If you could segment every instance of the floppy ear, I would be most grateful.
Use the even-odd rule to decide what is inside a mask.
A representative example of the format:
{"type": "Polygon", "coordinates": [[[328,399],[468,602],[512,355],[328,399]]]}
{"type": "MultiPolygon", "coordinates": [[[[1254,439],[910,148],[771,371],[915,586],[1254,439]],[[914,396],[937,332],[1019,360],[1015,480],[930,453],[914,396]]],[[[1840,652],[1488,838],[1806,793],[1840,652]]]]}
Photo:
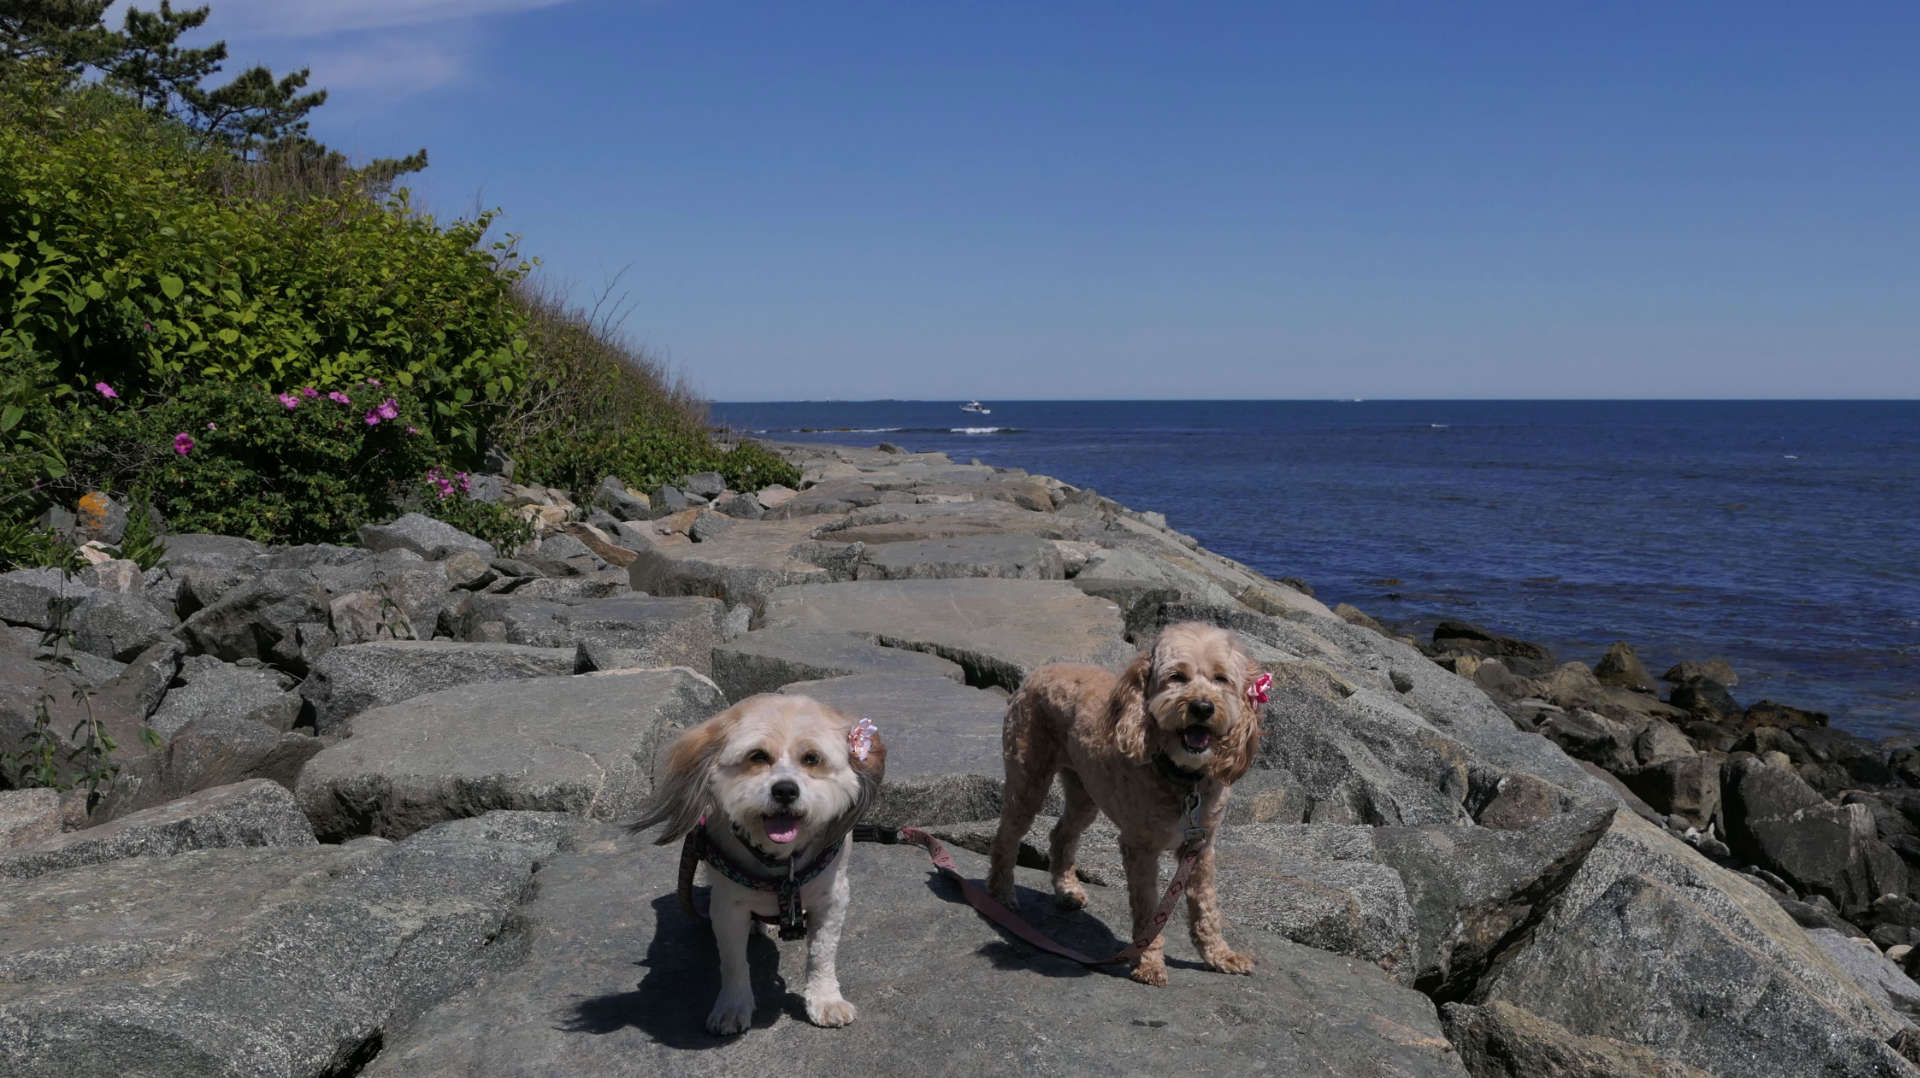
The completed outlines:
{"type": "Polygon", "coordinates": [[[1239,653],[1236,645],[1238,664],[1244,672],[1238,684],[1241,695],[1238,710],[1241,719],[1228,732],[1216,757],[1215,768],[1216,779],[1228,785],[1242,777],[1249,768],[1258,749],[1264,712],[1264,705],[1271,679],[1243,653],[1239,653]]]}
{"type": "Polygon", "coordinates": [[[1112,691],[1109,702],[1109,712],[1113,727],[1113,736],[1116,748],[1123,757],[1135,763],[1147,763],[1147,737],[1146,692],[1153,664],[1153,651],[1152,647],[1135,658],[1122,672],[1112,691]]]}
{"type": "Polygon", "coordinates": [[[656,777],[653,796],[642,817],[628,828],[631,832],[638,833],[664,821],[666,825],[655,839],[655,845],[666,845],[684,837],[696,827],[708,808],[708,785],[714,765],[740,715],[741,708],[737,705],[683,732],[669,748],[665,762],[656,777]]]}

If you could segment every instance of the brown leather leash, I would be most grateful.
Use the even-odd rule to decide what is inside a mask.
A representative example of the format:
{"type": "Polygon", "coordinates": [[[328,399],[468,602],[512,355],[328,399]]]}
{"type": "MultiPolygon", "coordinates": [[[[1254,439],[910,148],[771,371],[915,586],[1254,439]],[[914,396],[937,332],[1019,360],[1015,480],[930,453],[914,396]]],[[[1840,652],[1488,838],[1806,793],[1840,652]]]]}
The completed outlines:
{"type": "Polygon", "coordinates": [[[942,842],[918,827],[886,828],[862,824],[854,830],[854,841],[893,845],[903,843],[920,847],[928,853],[934,865],[958,884],[968,903],[989,919],[1038,949],[1090,967],[1130,963],[1147,950],[1161,934],[1183,892],[1191,872],[1207,841],[1207,835],[1191,836],[1178,850],[1179,863],[1172,880],[1147,928],[1128,946],[1110,957],[1092,958],[1045,935],[960,872],[942,842]]]}

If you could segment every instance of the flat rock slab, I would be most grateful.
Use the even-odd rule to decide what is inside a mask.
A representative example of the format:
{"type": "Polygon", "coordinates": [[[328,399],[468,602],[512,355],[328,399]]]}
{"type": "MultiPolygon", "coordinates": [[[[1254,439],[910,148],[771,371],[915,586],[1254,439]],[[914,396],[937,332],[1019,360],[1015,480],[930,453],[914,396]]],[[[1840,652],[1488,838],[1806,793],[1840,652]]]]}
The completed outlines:
{"type": "Polygon", "coordinates": [[[989,534],[867,545],[855,572],[857,580],[981,578],[985,577],[1039,580],[1056,580],[1065,578],[1064,560],[1052,541],[1029,535],[989,534]]]}
{"type": "Polygon", "coordinates": [[[1001,736],[1006,697],[1000,693],[972,688],[936,675],[870,674],[792,683],[780,691],[808,696],[848,714],[874,720],[888,748],[888,771],[878,799],[865,819],[892,827],[906,824],[931,825],[998,815],[1004,787],[1001,736]]]}
{"type": "Polygon", "coordinates": [[[944,677],[956,682],[964,681],[964,671],[956,664],[923,652],[881,646],[848,633],[795,630],[762,630],[747,633],[715,648],[712,653],[713,678],[730,700],[738,701],[756,693],[773,691],[791,682],[863,674],[896,674],[944,677]]]}
{"type": "Polygon", "coordinates": [[[362,711],[407,700],[431,692],[459,686],[546,676],[568,676],[575,671],[576,651],[573,647],[545,648],[518,645],[445,641],[382,641],[336,647],[320,658],[299,691],[313,707],[315,730],[325,734],[362,711]]]}
{"type": "Polygon", "coordinates": [[[1025,509],[998,500],[956,503],[902,504],[877,505],[855,510],[843,520],[822,527],[818,538],[844,542],[886,544],[947,538],[1001,534],[1021,534],[1048,539],[1084,539],[1082,524],[1073,518],[1025,509]]]}
{"type": "Polygon", "coordinates": [[[503,809],[567,812],[604,820],[638,812],[650,790],[656,750],[679,730],[722,710],[726,702],[714,683],[683,667],[532,679],[457,687],[364,712],[348,721],[348,739],[317,754],[301,772],[296,793],[323,840],[370,834],[397,839],[438,822],[503,809]]]}
{"type": "Polygon", "coordinates": [[[719,599],[730,605],[744,602],[758,609],[769,593],[781,586],[826,582],[833,578],[828,570],[795,552],[796,547],[811,542],[819,519],[740,521],[722,533],[702,543],[649,542],[628,566],[631,588],[657,596],[702,596],[719,599]]]}
{"type": "MultiPolygon", "coordinates": [[[[748,944],[758,1006],[753,1029],[727,1040],[707,1035],[702,1024],[719,984],[711,928],[683,916],[673,896],[676,851],[647,846],[610,829],[545,863],[534,898],[521,910],[527,957],[518,967],[486,979],[392,1038],[364,1072],[367,1076],[478,1075],[1000,1074],[1170,1073],[1459,1076],[1465,1073],[1442,1034],[1433,1004],[1361,962],[1302,947],[1258,930],[1242,930],[1237,941],[1257,958],[1251,977],[1205,972],[1182,931],[1168,933],[1171,987],[1152,990],[1109,972],[1091,972],[1008,941],[970,908],[915,848],[855,846],[851,868],[852,904],[837,961],[843,991],[860,1013],[849,1027],[826,1031],[805,1023],[796,991],[803,982],[804,948],[757,935],[748,944]]],[[[1124,899],[1099,891],[1089,913],[1043,916],[1040,927],[1083,949],[1119,948],[1105,926],[1122,923],[1124,899]]],[[[963,872],[980,879],[985,860],[964,851],[955,855],[963,872]]]]}
{"type": "Polygon", "coordinates": [[[315,845],[314,833],[290,791],[277,783],[261,778],[206,790],[84,830],[60,834],[33,845],[0,852],[0,878],[24,880],[57,870],[141,856],[170,856],[191,850],[245,847],[294,847],[315,845]]]}
{"type": "Polygon", "coordinates": [[[991,579],[856,581],[775,590],[767,601],[762,628],[846,631],[889,645],[929,652],[964,666],[970,683],[997,685],[1010,690],[1037,667],[1055,661],[1088,662],[1116,667],[1134,655],[1134,649],[1122,640],[1124,626],[1116,605],[1085,594],[1065,582],[991,579]]]}
{"type": "Polygon", "coordinates": [[[462,821],[392,845],[208,850],[61,870],[0,889],[0,1073],[15,1076],[137,1075],[159,1078],[241,1075],[275,1078],[353,1073],[387,1033],[472,979],[526,889],[536,859],[553,850],[559,831],[548,823],[462,821]]]}

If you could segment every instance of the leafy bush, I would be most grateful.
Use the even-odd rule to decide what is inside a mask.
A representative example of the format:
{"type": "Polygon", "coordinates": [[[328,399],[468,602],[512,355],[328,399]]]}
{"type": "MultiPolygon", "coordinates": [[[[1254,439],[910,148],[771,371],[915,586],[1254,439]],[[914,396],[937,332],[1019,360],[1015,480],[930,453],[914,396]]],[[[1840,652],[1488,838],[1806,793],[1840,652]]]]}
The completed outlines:
{"type": "Polygon", "coordinates": [[[410,210],[403,195],[378,203],[355,186],[303,197],[221,197],[233,164],[223,152],[198,145],[177,125],[96,88],[61,94],[42,81],[8,81],[0,105],[0,312],[0,370],[20,362],[48,372],[55,384],[107,381],[128,393],[159,392],[189,381],[213,380],[338,385],[376,377],[432,403],[425,426],[475,452],[526,374],[524,324],[508,292],[523,270],[506,242],[482,245],[493,214],[441,227],[410,210]]]}
{"type": "Polygon", "coordinates": [[[760,443],[751,441],[742,441],[720,456],[715,468],[726,481],[731,490],[753,491],[775,483],[797,487],[801,480],[801,473],[798,467],[760,443]]]}
{"type": "Polygon", "coordinates": [[[429,469],[423,486],[424,494],[421,499],[421,511],[491,544],[500,552],[508,553],[534,538],[534,527],[529,520],[516,515],[504,506],[470,497],[466,473],[446,473],[442,468],[429,469]]]}
{"type": "Polygon", "coordinates": [[[440,463],[441,450],[423,427],[422,408],[411,394],[365,382],[339,389],[294,385],[276,393],[265,387],[209,380],[189,385],[177,394],[130,406],[120,399],[79,401],[61,426],[74,489],[124,490],[152,504],[176,531],[240,535],[263,542],[295,543],[351,540],[360,524],[393,516],[429,468],[440,463]]]}

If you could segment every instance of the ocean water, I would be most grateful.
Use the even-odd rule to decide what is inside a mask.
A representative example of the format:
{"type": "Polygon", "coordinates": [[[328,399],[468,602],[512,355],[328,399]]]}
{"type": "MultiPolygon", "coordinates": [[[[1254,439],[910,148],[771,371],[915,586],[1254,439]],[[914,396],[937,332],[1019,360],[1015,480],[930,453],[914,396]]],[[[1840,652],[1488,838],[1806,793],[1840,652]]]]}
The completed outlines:
{"type": "Polygon", "coordinates": [[[1562,658],[1594,662],[1614,640],[1630,641],[1656,676],[1679,659],[1724,657],[1741,676],[1733,695],[1744,704],[1765,698],[1831,713],[1834,725],[1868,736],[1920,736],[1920,402],[1214,401],[1087,402],[988,401],[988,415],[959,411],[958,402],[717,403],[715,421],[777,440],[873,445],[879,441],[1051,475],[1167,517],[1172,526],[1269,575],[1303,577],[1329,605],[1345,600],[1385,621],[1424,633],[1440,618],[1457,618],[1551,646],[1562,658]]]}

